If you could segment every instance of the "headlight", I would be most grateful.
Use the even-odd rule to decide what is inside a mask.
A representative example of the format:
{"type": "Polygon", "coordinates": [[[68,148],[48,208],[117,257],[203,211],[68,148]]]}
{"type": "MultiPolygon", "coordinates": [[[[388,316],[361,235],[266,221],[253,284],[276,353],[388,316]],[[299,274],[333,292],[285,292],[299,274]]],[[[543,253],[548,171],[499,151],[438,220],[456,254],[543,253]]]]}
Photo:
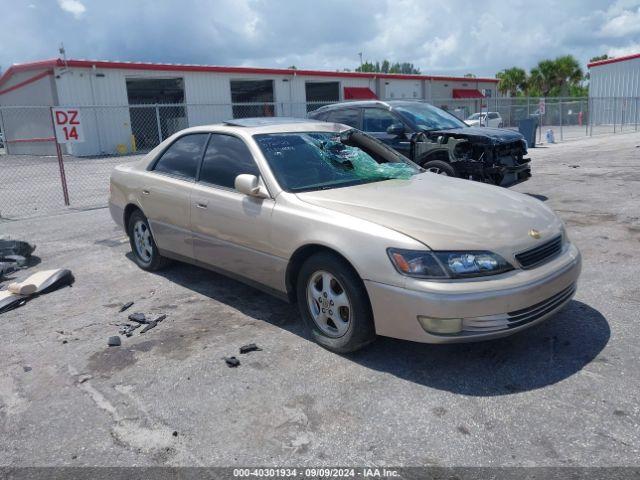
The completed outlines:
{"type": "Polygon", "coordinates": [[[512,270],[513,266],[497,254],[486,251],[462,251],[458,252],[452,251],[423,251],[403,250],[388,248],[388,254],[397,271],[404,275],[421,278],[443,279],[448,278],[463,278],[493,275],[512,270]]]}

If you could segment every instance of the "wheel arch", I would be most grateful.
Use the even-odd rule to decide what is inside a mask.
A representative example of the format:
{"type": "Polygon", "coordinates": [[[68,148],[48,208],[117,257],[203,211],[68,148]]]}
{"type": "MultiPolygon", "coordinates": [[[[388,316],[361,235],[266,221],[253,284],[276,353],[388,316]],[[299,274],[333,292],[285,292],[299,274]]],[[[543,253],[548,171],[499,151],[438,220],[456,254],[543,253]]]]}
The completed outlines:
{"type": "Polygon", "coordinates": [[[296,293],[296,285],[299,273],[302,266],[307,259],[316,254],[322,252],[330,253],[341,259],[362,281],[362,277],[347,257],[335,249],[319,243],[312,243],[301,246],[295,250],[290,258],[286,268],[285,279],[285,285],[288,299],[292,303],[297,302],[296,293]]]}
{"type": "Polygon", "coordinates": [[[127,235],[129,234],[128,230],[128,226],[129,220],[134,211],[139,210],[144,216],[144,213],[141,208],[137,205],[133,203],[130,203],[125,206],[123,214],[124,228],[127,235]]]}
{"type": "Polygon", "coordinates": [[[417,163],[421,166],[425,163],[432,160],[441,160],[451,164],[451,160],[449,154],[449,150],[445,148],[440,148],[438,149],[427,152],[419,159],[417,163]]]}

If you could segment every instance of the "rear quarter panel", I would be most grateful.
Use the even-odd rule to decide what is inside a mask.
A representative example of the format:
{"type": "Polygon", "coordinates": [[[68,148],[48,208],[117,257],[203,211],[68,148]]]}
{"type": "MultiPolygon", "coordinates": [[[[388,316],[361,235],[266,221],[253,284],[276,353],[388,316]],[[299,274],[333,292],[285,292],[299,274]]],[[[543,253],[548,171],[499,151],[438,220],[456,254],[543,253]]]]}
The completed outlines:
{"type": "Polygon", "coordinates": [[[110,184],[109,207],[111,215],[116,224],[125,230],[124,219],[124,213],[125,207],[129,204],[137,205],[140,209],[140,204],[135,193],[140,181],[139,176],[144,175],[144,171],[140,171],[135,168],[135,164],[124,164],[115,167],[110,177],[110,184]]]}

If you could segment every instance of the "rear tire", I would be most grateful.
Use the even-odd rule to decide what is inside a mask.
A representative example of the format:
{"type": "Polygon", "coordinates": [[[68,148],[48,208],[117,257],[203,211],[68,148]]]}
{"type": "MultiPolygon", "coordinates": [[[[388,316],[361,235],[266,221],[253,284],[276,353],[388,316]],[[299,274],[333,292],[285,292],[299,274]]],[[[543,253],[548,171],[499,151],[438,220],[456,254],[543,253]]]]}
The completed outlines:
{"type": "Polygon", "coordinates": [[[441,160],[430,160],[421,165],[425,170],[441,175],[453,177],[458,177],[457,173],[454,167],[449,163],[445,161],[441,160]]]}
{"type": "Polygon", "coordinates": [[[158,249],[149,226],[148,220],[140,210],[136,210],[131,215],[128,222],[127,232],[129,236],[131,248],[135,263],[144,270],[149,271],[157,271],[167,266],[171,261],[165,257],[161,256],[158,249]]]}
{"type": "Polygon", "coordinates": [[[320,252],[306,260],[299,273],[296,287],[297,299],[300,313],[313,339],[319,344],[329,350],[338,353],[347,353],[357,350],[374,341],[376,337],[372,313],[367,292],[361,279],[349,264],[336,255],[328,252],[320,252]]]}

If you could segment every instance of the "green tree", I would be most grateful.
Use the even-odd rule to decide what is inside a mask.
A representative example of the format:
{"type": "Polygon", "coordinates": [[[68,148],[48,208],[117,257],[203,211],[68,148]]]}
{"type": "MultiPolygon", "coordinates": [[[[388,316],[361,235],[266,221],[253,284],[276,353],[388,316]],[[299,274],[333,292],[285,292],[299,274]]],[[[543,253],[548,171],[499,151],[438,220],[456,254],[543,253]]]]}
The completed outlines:
{"type": "Polygon", "coordinates": [[[513,98],[525,90],[527,86],[527,76],[526,71],[518,67],[512,67],[512,68],[502,70],[496,76],[499,80],[498,89],[502,94],[509,93],[513,98]]]}
{"type": "Polygon", "coordinates": [[[584,78],[584,73],[577,59],[571,55],[559,56],[554,60],[556,72],[555,71],[554,86],[558,93],[558,95],[565,96],[569,95],[571,88],[579,86],[584,78]]]}
{"type": "Polygon", "coordinates": [[[552,60],[541,60],[530,72],[528,82],[528,95],[553,96],[566,96],[570,95],[571,91],[577,91],[575,88],[581,86],[584,79],[584,73],[578,61],[571,55],[565,55],[552,60]]]}
{"type": "Polygon", "coordinates": [[[606,60],[612,57],[609,57],[608,54],[603,54],[601,55],[592,57],[591,59],[590,57],[589,63],[605,60],[606,60]]]}
{"type": "Polygon", "coordinates": [[[397,62],[391,63],[386,59],[381,62],[376,61],[375,63],[367,61],[357,68],[356,69],[357,72],[386,73],[407,74],[420,74],[420,70],[411,63],[406,62],[402,63],[397,62]]]}

